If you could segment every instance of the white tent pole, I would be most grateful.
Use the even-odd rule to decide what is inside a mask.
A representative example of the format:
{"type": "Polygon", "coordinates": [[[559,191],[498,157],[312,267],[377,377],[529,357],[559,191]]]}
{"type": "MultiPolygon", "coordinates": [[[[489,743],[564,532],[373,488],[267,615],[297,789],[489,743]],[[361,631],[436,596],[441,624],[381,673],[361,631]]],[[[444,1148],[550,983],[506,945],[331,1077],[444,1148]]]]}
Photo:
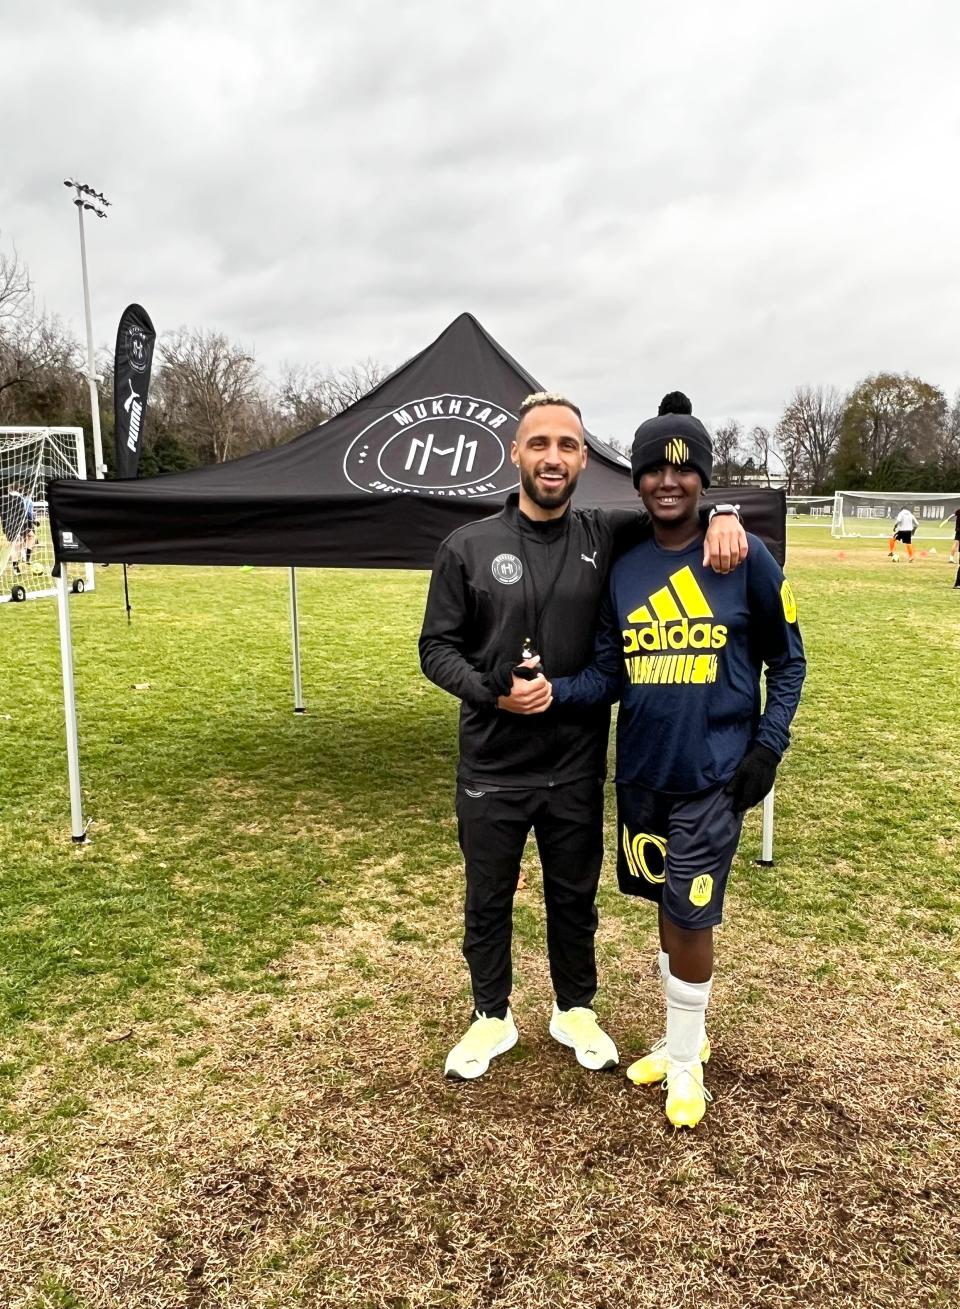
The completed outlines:
{"type": "Polygon", "coordinates": [[[299,620],[298,615],[296,569],[291,566],[289,581],[291,636],[293,660],[294,714],[302,714],[306,712],[303,700],[301,677],[299,620]]]}
{"type": "Polygon", "coordinates": [[[773,855],[774,820],[774,805],[775,789],[771,790],[763,800],[762,818],[762,843],[761,856],[758,862],[761,866],[772,866],[774,862],[773,855]]]}
{"type": "Polygon", "coordinates": [[[75,843],[83,843],[87,840],[83,818],[79,763],[79,752],[75,694],[71,629],[70,624],[67,571],[65,565],[61,565],[57,585],[59,631],[65,716],[71,813],[72,838],[75,843]]]}

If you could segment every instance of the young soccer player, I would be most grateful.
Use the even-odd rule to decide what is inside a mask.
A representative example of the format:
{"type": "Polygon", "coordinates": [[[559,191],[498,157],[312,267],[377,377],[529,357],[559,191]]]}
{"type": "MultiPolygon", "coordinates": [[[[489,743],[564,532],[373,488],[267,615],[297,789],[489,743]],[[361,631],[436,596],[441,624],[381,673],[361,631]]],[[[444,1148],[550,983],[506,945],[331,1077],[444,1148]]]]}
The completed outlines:
{"type": "Polygon", "coordinates": [[[896,560],[895,545],[899,542],[906,546],[908,559],[911,563],[914,558],[914,547],[912,543],[913,534],[917,528],[917,520],[910,510],[904,506],[895,518],[893,528],[893,533],[888,543],[890,557],[896,560]]]}
{"type": "Polygon", "coordinates": [[[633,479],[654,526],[654,538],[634,547],[613,564],[598,627],[593,663],[579,674],[551,681],[555,704],[583,706],[621,700],[617,731],[618,879],[620,890],[658,903],[661,969],[666,1007],[666,1037],[629,1068],[627,1076],[636,1084],[666,1082],[666,1115],[672,1125],[694,1127],[704,1115],[707,1099],[702,1066],[710,1054],[704,1021],[713,978],[714,927],[720,923],[727,878],[737,848],[745,810],[759,803],[772,787],[806,672],[794,596],[777,563],[759,539],[749,534],[747,564],[728,576],[716,576],[701,566],[703,533],[698,516],[701,489],[709,485],[713,463],[710,436],[677,392],[685,411],[651,418],[637,429],[632,452],[633,479]],[[761,713],[760,676],[766,666],[766,706],[761,713]]]}

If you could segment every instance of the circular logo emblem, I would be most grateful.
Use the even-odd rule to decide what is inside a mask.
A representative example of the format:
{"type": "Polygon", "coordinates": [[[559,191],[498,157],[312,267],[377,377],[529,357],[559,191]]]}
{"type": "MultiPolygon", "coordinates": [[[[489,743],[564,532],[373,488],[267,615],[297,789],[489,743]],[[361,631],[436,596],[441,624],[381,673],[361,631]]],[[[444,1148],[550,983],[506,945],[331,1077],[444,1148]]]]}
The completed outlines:
{"type": "Polygon", "coordinates": [[[144,330],[137,326],[129,326],[126,330],[126,339],[127,355],[130,367],[135,373],[144,373],[147,367],[147,352],[144,330]]]}
{"type": "Polygon", "coordinates": [[[344,473],[349,483],[368,493],[416,494],[463,499],[501,494],[517,485],[517,472],[507,456],[517,417],[494,403],[467,396],[446,394],[414,400],[375,419],[353,440],[344,457],[344,473]]]}
{"type": "Polygon", "coordinates": [[[515,555],[508,553],[503,553],[494,558],[491,567],[493,577],[499,582],[505,585],[513,585],[523,577],[523,568],[521,560],[515,555]]]}
{"type": "Polygon", "coordinates": [[[704,907],[709,904],[712,895],[714,882],[712,875],[703,874],[696,877],[691,885],[689,893],[689,900],[695,907],[704,907]]]}

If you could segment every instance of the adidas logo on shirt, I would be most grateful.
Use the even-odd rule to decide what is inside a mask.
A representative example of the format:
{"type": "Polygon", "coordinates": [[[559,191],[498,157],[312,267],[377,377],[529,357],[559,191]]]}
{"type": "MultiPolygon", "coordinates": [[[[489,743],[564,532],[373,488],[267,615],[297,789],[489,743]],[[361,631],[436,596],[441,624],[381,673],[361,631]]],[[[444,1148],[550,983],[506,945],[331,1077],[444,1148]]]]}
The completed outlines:
{"type": "Polygon", "coordinates": [[[692,652],[720,650],[726,645],[728,627],[713,621],[713,611],[688,565],[669,577],[667,585],[650,595],[647,602],[626,616],[630,627],[623,629],[624,652],[627,674],[633,684],[678,684],[715,682],[717,675],[717,654],[692,652]]]}

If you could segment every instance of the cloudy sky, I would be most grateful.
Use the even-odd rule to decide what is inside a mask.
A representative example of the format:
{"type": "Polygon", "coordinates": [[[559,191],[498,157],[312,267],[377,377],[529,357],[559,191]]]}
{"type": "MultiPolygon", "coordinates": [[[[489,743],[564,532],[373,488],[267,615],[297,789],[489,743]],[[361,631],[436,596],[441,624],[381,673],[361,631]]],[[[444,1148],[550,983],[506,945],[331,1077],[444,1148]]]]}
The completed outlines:
{"type": "Polygon", "coordinates": [[[77,228],[64,176],[86,180],[114,201],[107,221],[89,221],[88,244],[96,341],[111,343],[122,306],[139,299],[160,329],[213,327],[252,347],[268,372],[285,360],[330,366],[369,357],[395,365],[430,342],[457,313],[467,308],[544,384],[575,396],[597,433],[625,440],[667,389],[684,388],[705,420],[774,421],[796,384],[826,382],[843,389],[877,369],[915,372],[952,394],[960,384],[957,318],[960,305],[960,6],[941,0],[690,1],[674,7],[631,0],[471,0],[168,1],[152,6],[109,0],[8,0],[4,3],[0,247],[21,252],[45,307],[83,330],[77,228]]]}

